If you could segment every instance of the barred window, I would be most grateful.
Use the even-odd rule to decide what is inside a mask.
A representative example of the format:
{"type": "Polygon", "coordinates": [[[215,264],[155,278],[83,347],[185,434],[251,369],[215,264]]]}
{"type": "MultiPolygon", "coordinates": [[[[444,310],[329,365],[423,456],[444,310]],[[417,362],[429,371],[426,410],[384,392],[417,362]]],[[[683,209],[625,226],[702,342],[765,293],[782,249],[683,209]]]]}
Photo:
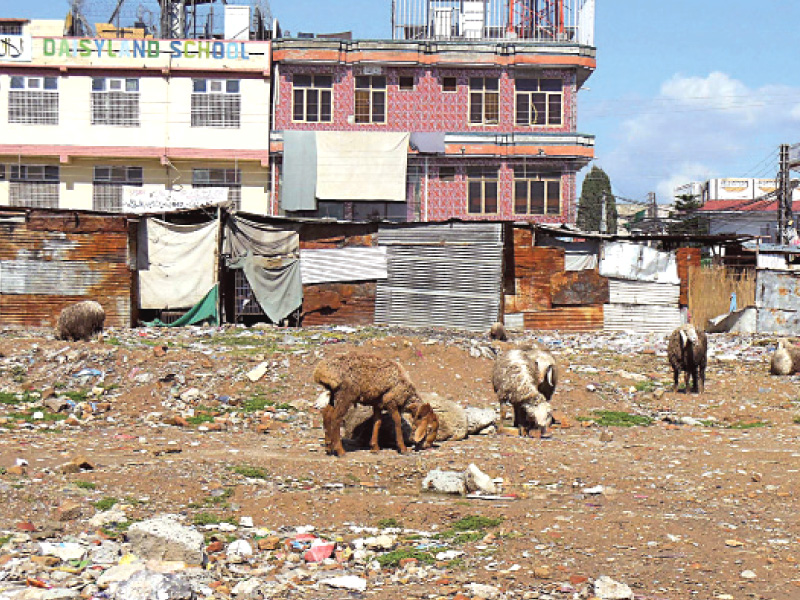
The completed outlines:
{"type": "Polygon", "coordinates": [[[494,78],[487,77],[483,78],[470,78],[469,86],[470,88],[470,124],[498,125],[499,122],[499,78],[494,78]]]}
{"type": "Polygon", "coordinates": [[[295,75],[293,81],[293,120],[297,122],[332,122],[332,105],[333,79],[331,75],[295,75]]]}
{"type": "Polygon", "coordinates": [[[143,167],[109,166],[95,166],[93,181],[93,208],[98,211],[113,212],[121,212],[124,186],[130,186],[141,187],[143,183],[143,167]]]}
{"type": "Polygon", "coordinates": [[[22,23],[0,23],[0,34],[9,35],[22,35],[23,31],[23,27],[22,23]]]}
{"type": "Polygon", "coordinates": [[[386,76],[356,76],[355,104],[355,123],[385,123],[386,117],[385,113],[386,105],[386,76]]]}
{"type": "Polygon", "coordinates": [[[241,171],[237,169],[209,168],[197,168],[193,170],[192,185],[196,188],[224,187],[228,189],[228,200],[234,210],[239,210],[241,206],[241,171]]]}
{"type": "Polygon", "coordinates": [[[12,76],[10,81],[8,115],[8,123],[25,124],[58,125],[59,120],[59,108],[58,77],[44,77],[12,76]]]}
{"type": "Polygon", "coordinates": [[[529,168],[521,167],[514,167],[514,213],[522,215],[561,215],[561,178],[559,173],[538,173],[529,168]]]}
{"type": "Polygon", "coordinates": [[[516,83],[515,101],[516,107],[516,125],[542,125],[557,126],[562,124],[562,109],[563,83],[561,79],[529,79],[517,78],[516,83]]]}
{"type": "Polygon", "coordinates": [[[191,127],[239,128],[241,120],[241,110],[240,81],[235,79],[223,80],[193,79],[193,92],[191,98],[191,127]]]}
{"type": "Polygon", "coordinates": [[[59,208],[59,199],[60,175],[58,166],[32,165],[10,165],[9,205],[20,207],[51,208],[59,208]]]}
{"type": "Polygon", "coordinates": [[[139,79],[92,78],[92,84],[91,105],[92,125],[104,125],[138,127],[140,123],[139,79]]]}
{"type": "Polygon", "coordinates": [[[498,167],[468,167],[467,171],[468,181],[468,213],[473,214],[496,214],[498,211],[498,167]]]}

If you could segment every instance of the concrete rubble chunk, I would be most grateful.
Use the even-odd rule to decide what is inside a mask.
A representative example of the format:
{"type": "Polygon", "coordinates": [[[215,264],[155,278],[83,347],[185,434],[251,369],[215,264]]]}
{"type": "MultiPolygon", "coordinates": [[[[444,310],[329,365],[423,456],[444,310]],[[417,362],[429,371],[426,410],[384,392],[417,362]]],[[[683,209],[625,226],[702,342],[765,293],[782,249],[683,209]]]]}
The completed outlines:
{"type": "Polygon", "coordinates": [[[111,567],[102,573],[95,583],[101,588],[105,588],[117,583],[128,580],[134,574],[145,569],[144,563],[136,561],[111,567]]]}
{"type": "Polygon", "coordinates": [[[115,506],[110,509],[111,510],[99,512],[89,519],[89,525],[96,528],[100,528],[115,523],[126,523],[128,519],[124,511],[115,506]]]}
{"type": "Polygon", "coordinates": [[[486,600],[494,600],[500,598],[501,592],[497,587],[489,585],[476,583],[470,583],[467,587],[470,593],[470,595],[476,598],[480,598],[486,600]]]}
{"type": "Polygon", "coordinates": [[[466,438],[468,433],[466,413],[462,407],[455,402],[439,395],[435,393],[423,393],[421,396],[423,402],[431,405],[439,420],[439,427],[436,441],[453,440],[462,440],[466,438]]]}
{"type": "Polygon", "coordinates": [[[350,575],[344,576],[326,579],[323,580],[319,583],[338,589],[345,589],[353,591],[358,591],[362,592],[366,590],[367,580],[361,577],[350,575]]]}
{"type": "Polygon", "coordinates": [[[628,600],[633,598],[633,593],[631,589],[628,585],[618,582],[605,575],[600,577],[595,581],[594,588],[595,595],[601,600],[628,600]]]}
{"type": "Polygon", "coordinates": [[[467,431],[469,435],[474,435],[479,433],[489,427],[494,426],[497,420],[497,415],[494,409],[488,408],[468,407],[464,410],[467,421],[467,431]]]}
{"type": "Polygon", "coordinates": [[[57,556],[61,561],[78,560],[82,560],[86,552],[86,548],[79,543],[69,542],[52,543],[44,542],[40,542],[39,545],[41,554],[45,556],[57,556]]]}
{"type": "Polygon", "coordinates": [[[128,537],[134,554],[143,558],[171,561],[183,561],[189,564],[203,564],[205,560],[203,535],[194,529],[183,525],[176,521],[174,517],[167,515],[162,515],[155,518],[136,523],[129,528],[128,537]]]}
{"type": "Polygon", "coordinates": [[[115,600],[196,600],[197,597],[189,582],[179,575],[158,573],[148,570],[141,570],[133,575],[130,579],[120,583],[116,588],[111,598],[115,600]]]}
{"type": "Polygon", "coordinates": [[[496,494],[498,490],[491,477],[483,472],[474,464],[470,464],[464,472],[465,485],[468,493],[479,492],[487,494],[496,494]]]}
{"type": "Polygon", "coordinates": [[[422,483],[422,489],[425,491],[448,494],[461,495],[466,495],[467,492],[464,474],[452,471],[443,471],[438,469],[434,469],[428,473],[422,483]]]}
{"type": "Polygon", "coordinates": [[[250,544],[244,540],[235,540],[229,544],[226,553],[228,560],[235,563],[243,562],[253,555],[253,550],[250,544]]]}
{"type": "Polygon", "coordinates": [[[237,598],[249,600],[251,598],[260,598],[261,594],[262,582],[256,578],[251,578],[240,581],[236,584],[231,591],[232,595],[236,596],[237,598]]]}

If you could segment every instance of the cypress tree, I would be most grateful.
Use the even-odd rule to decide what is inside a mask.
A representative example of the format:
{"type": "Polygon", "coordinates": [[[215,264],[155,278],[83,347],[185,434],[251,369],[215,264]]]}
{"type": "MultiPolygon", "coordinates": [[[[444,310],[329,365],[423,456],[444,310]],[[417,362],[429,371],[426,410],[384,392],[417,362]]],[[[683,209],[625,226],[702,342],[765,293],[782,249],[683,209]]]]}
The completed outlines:
{"type": "Polygon", "coordinates": [[[615,197],[612,193],[610,179],[604,170],[594,165],[584,180],[578,207],[577,226],[584,231],[600,231],[603,199],[605,197],[607,233],[617,233],[617,213],[615,197]]]}

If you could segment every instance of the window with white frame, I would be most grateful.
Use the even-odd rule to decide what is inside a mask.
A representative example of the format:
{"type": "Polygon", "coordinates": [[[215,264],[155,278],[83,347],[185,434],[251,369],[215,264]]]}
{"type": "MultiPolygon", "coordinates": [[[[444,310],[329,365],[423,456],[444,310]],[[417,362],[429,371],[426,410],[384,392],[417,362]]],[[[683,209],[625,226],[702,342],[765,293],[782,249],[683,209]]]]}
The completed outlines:
{"type": "Polygon", "coordinates": [[[219,80],[215,79],[193,79],[193,92],[191,98],[191,127],[239,128],[241,121],[241,108],[240,81],[236,79],[219,80]]]}
{"type": "Polygon", "coordinates": [[[516,86],[515,94],[516,120],[516,125],[527,125],[558,126],[562,124],[562,113],[563,83],[561,79],[549,78],[517,78],[515,82],[516,86]]]}
{"type": "Polygon", "coordinates": [[[18,165],[9,165],[9,205],[20,207],[49,208],[58,208],[59,204],[60,170],[59,166],[45,165],[18,165]]]}
{"type": "Polygon", "coordinates": [[[470,97],[470,124],[496,125],[499,123],[499,79],[495,77],[478,77],[469,79],[470,97]]]}
{"type": "Polygon", "coordinates": [[[498,168],[486,166],[467,167],[468,191],[468,214],[496,214],[498,211],[498,168]]]}
{"type": "Polygon", "coordinates": [[[113,212],[121,212],[123,195],[125,186],[141,187],[143,183],[143,167],[118,166],[95,166],[93,180],[93,209],[98,211],[113,212]]]}
{"type": "Polygon", "coordinates": [[[294,75],[293,80],[293,122],[331,122],[332,118],[333,77],[329,75],[294,75]]]}
{"type": "Polygon", "coordinates": [[[386,76],[356,76],[355,101],[355,122],[360,124],[373,123],[385,123],[386,119],[386,76]]]}
{"type": "Polygon", "coordinates": [[[537,172],[529,167],[520,166],[514,168],[514,213],[520,215],[560,215],[562,210],[561,191],[561,176],[557,173],[545,173],[537,172]]]}
{"type": "Polygon", "coordinates": [[[239,210],[241,206],[241,171],[237,169],[213,168],[193,168],[192,184],[194,188],[200,188],[223,187],[228,189],[228,200],[234,210],[239,210]]]}
{"type": "Polygon", "coordinates": [[[59,105],[58,78],[47,76],[11,76],[10,81],[8,101],[8,123],[20,124],[57,125],[59,121],[59,105]]]}
{"type": "Polygon", "coordinates": [[[91,110],[91,125],[104,125],[138,127],[140,123],[140,113],[139,80],[134,78],[101,78],[97,77],[92,79],[91,110]]]}

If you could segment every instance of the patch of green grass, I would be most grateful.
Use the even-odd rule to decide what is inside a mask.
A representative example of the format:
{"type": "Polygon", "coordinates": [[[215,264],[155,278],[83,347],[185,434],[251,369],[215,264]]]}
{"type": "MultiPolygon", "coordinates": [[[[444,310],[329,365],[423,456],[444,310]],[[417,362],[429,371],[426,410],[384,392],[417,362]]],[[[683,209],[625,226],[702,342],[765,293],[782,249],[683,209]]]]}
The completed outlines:
{"type": "Polygon", "coordinates": [[[230,518],[222,518],[216,515],[206,512],[201,512],[193,517],[193,523],[198,526],[214,524],[218,524],[224,522],[234,524],[236,519],[230,518]]]}
{"type": "Polygon", "coordinates": [[[236,473],[250,479],[267,479],[269,475],[266,470],[260,467],[255,467],[246,465],[232,466],[232,470],[236,473]]]}
{"type": "Polygon", "coordinates": [[[130,520],[123,522],[112,523],[105,526],[101,528],[102,532],[109,537],[118,537],[125,533],[136,521],[128,519],[130,520]]]}
{"type": "Polygon", "coordinates": [[[105,339],[105,343],[110,345],[117,346],[121,346],[122,343],[120,339],[116,337],[110,337],[105,339]]]}
{"type": "Polygon", "coordinates": [[[639,415],[634,415],[626,412],[618,411],[595,411],[593,420],[600,426],[632,427],[635,426],[648,426],[652,424],[652,418],[639,415]]]}
{"type": "Polygon", "coordinates": [[[465,531],[482,530],[497,526],[502,522],[502,518],[492,518],[480,516],[469,516],[461,519],[453,524],[451,527],[457,531],[465,531]]]}
{"type": "Polygon", "coordinates": [[[6,535],[8,536],[0,536],[0,546],[2,546],[10,541],[12,537],[11,535],[6,535]]]}
{"type": "Polygon", "coordinates": [[[451,560],[446,563],[447,568],[453,570],[458,570],[463,569],[466,565],[464,559],[460,558],[456,558],[451,560]]]}
{"type": "Polygon", "coordinates": [[[398,566],[403,559],[410,558],[417,559],[420,563],[433,564],[435,560],[434,556],[430,553],[410,548],[400,548],[377,557],[378,563],[383,567],[393,568],[398,566]]]}
{"type": "Polygon", "coordinates": [[[92,490],[96,489],[97,485],[93,482],[82,480],[77,480],[73,482],[75,486],[81,489],[92,490]]]}
{"type": "Polygon", "coordinates": [[[797,415],[793,417],[793,423],[796,424],[800,424],[800,415],[797,415]]]}
{"type": "Polygon", "coordinates": [[[16,365],[11,368],[11,372],[12,378],[16,383],[23,383],[27,378],[28,371],[24,366],[20,365],[16,365]]]}
{"type": "Polygon", "coordinates": [[[105,497],[100,500],[92,504],[99,511],[106,511],[112,508],[116,504],[118,503],[118,499],[111,497],[105,497]]]}
{"type": "Polygon", "coordinates": [[[401,527],[400,523],[394,518],[385,518],[378,521],[377,527],[382,529],[397,528],[401,527]]]}
{"type": "Polygon", "coordinates": [[[40,419],[33,419],[33,414],[38,411],[30,410],[26,412],[13,412],[8,415],[10,418],[23,421],[30,423],[45,422],[55,422],[65,420],[68,415],[57,413],[52,413],[45,411],[41,411],[44,416],[40,419]]]}
{"type": "MultiPolygon", "coordinates": [[[[272,407],[278,410],[295,410],[291,404],[285,403],[278,403],[274,400],[257,395],[249,399],[245,400],[241,407],[241,410],[246,413],[262,411],[267,407],[272,407]]],[[[276,389],[272,393],[276,393],[281,390],[276,389]]]]}
{"type": "Polygon", "coordinates": [[[480,516],[469,516],[461,519],[452,524],[450,528],[435,535],[434,539],[446,540],[452,544],[461,544],[479,541],[483,539],[487,534],[486,529],[495,527],[502,522],[502,518],[492,518],[480,516]]]}
{"type": "Polygon", "coordinates": [[[72,391],[64,392],[64,395],[77,403],[83,402],[87,400],[88,396],[88,392],[84,390],[79,391],[72,391]]]}
{"type": "Polygon", "coordinates": [[[194,416],[188,417],[186,419],[187,423],[194,425],[201,425],[206,423],[210,423],[214,421],[214,417],[207,413],[200,413],[196,412],[194,416]]]}
{"type": "Polygon", "coordinates": [[[764,421],[739,421],[728,425],[727,429],[743,430],[756,428],[765,427],[769,425],[769,423],[764,421]]]}
{"type": "Polygon", "coordinates": [[[649,380],[640,381],[635,384],[634,387],[638,392],[642,392],[647,393],[651,392],[656,388],[655,383],[649,380]]]}
{"type": "Polygon", "coordinates": [[[9,405],[15,405],[23,403],[31,403],[40,399],[31,395],[31,393],[27,391],[23,393],[0,392],[0,404],[9,405]]]}

